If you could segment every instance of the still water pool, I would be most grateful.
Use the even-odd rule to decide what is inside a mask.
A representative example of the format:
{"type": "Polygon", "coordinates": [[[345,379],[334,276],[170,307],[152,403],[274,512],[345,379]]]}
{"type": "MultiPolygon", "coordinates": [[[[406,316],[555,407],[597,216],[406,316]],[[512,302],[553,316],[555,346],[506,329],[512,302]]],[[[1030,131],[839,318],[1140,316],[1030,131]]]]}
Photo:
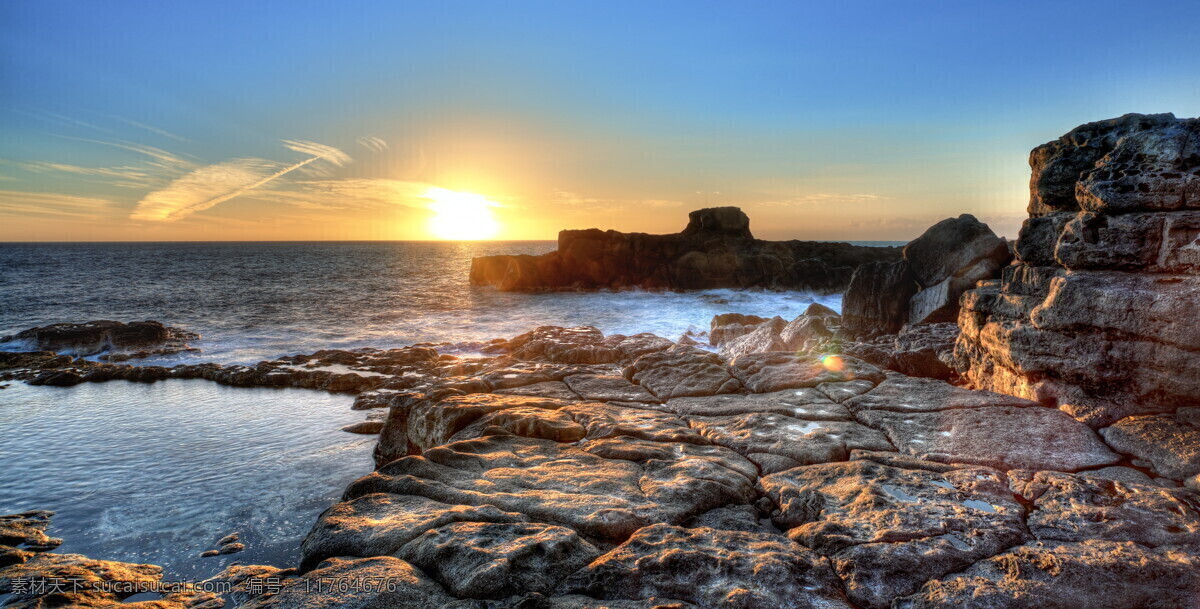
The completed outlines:
{"type": "Polygon", "coordinates": [[[58,551],[81,553],[95,558],[162,565],[168,579],[205,579],[230,563],[295,565],[300,542],[322,510],[335,502],[350,481],[371,471],[375,436],[358,436],[339,431],[341,426],[364,419],[363,412],[350,411],[352,397],[303,390],[231,388],[200,380],[170,380],[152,384],[113,382],[64,388],[34,387],[14,382],[0,393],[0,514],[45,508],[57,512],[49,534],[66,539],[58,551]],[[223,536],[238,531],[247,549],[241,553],[211,558],[197,557],[223,536]]]}

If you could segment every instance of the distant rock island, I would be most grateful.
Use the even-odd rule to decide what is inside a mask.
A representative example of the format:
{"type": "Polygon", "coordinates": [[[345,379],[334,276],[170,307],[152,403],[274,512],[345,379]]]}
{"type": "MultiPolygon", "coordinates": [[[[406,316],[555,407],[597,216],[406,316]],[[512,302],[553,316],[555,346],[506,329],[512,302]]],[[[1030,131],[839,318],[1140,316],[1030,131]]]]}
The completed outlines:
{"type": "Polygon", "coordinates": [[[743,288],[791,289],[833,294],[845,290],[856,268],[866,263],[898,260],[902,254],[899,247],[874,247],[815,241],[766,241],[752,237],[749,217],[738,207],[718,207],[691,211],[687,227],[681,233],[660,235],[593,229],[560,231],[557,250],[544,255],[503,255],[474,258],[470,274],[471,285],[492,286],[504,291],[641,288],[646,289],[698,289],[743,288]]]}

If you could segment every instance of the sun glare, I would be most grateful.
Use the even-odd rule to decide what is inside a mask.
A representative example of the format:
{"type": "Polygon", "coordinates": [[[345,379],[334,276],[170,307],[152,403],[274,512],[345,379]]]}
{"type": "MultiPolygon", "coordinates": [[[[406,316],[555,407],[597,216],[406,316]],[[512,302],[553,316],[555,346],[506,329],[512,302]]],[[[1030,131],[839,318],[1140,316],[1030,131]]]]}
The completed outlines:
{"type": "Polygon", "coordinates": [[[429,209],[435,213],[428,223],[428,232],[438,239],[449,240],[478,240],[492,238],[498,233],[500,226],[490,208],[497,207],[497,203],[477,194],[464,192],[458,192],[432,186],[423,196],[430,201],[429,209]]]}

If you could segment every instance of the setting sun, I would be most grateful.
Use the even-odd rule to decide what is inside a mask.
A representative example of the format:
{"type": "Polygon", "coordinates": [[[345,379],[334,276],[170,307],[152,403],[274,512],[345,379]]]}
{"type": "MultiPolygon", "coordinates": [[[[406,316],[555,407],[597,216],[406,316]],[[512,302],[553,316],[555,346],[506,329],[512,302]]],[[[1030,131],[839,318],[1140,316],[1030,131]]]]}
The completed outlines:
{"type": "Polygon", "coordinates": [[[498,233],[500,226],[493,214],[491,208],[500,205],[479,194],[453,191],[432,186],[423,196],[430,201],[429,209],[435,213],[428,223],[428,232],[438,239],[449,240],[478,240],[491,238],[498,233]]]}

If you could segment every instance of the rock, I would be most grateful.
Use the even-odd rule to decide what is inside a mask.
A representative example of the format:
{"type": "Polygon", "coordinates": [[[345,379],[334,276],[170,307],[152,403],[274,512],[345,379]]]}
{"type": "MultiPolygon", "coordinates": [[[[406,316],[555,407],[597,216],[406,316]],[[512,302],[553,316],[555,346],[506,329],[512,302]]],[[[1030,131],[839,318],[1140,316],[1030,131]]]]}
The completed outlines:
{"type": "Polygon", "coordinates": [[[541,397],[565,400],[577,400],[581,397],[573,391],[563,381],[546,381],[514,388],[502,389],[494,390],[495,394],[508,395],[541,397]]]}
{"type": "Polygon", "coordinates": [[[586,400],[645,402],[659,402],[658,398],[642,387],[633,384],[620,375],[609,375],[581,374],[564,377],[564,382],[574,393],[586,400]]]}
{"type": "Polygon", "coordinates": [[[829,558],[855,604],[872,609],[887,608],[893,598],[916,592],[924,582],[959,570],[1027,539],[1023,519],[1024,509],[1008,490],[1003,475],[989,469],[961,469],[941,473],[893,468],[866,460],[799,467],[761,478],[760,486],[780,510],[774,522],[796,541],[829,558]]]}
{"type": "Polygon", "coordinates": [[[493,436],[482,439],[463,441],[425,451],[422,457],[406,457],[392,462],[352,484],[344,496],[349,500],[374,493],[418,496],[453,505],[490,505],[504,511],[522,513],[537,521],[569,527],[592,538],[621,540],[643,526],[655,523],[677,523],[712,508],[731,503],[745,503],[753,499],[754,466],[730,450],[682,443],[676,444],[650,443],[625,437],[591,441],[575,447],[549,441],[507,436],[493,436]]]}
{"type": "Polygon", "coordinates": [[[726,531],[737,531],[753,533],[766,533],[778,535],[783,534],[761,518],[757,509],[749,505],[733,505],[713,509],[698,516],[688,523],[687,528],[708,528],[726,531]]]}
{"type": "Polygon", "coordinates": [[[907,262],[902,260],[894,262],[876,262],[860,266],[855,272],[843,297],[842,312],[842,326],[850,335],[867,337],[883,334],[895,334],[908,319],[909,302],[918,289],[918,285],[907,262]]]}
{"type": "Polygon", "coordinates": [[[815,317],[825,319],[840,318],[840,314],[829,307],[817,302],[813,302],[807,307],[803,313],[803,316],[808,317],[815,317]]]}
{"type": "Polygon", "coordinates": [[[888,360],[888,368],[909,376],[932,378],[947,380],[955,376],[953,354],[954,344],[960,332],[956,323],[926,323],[906,326],[896,335],[888,360]]]}
{"type": "Polygon", "coordinates": [[[942,323],[955,321],[959,311],[959,302],[961,294],[977,285],[981,281],[991,279],[997,276],[1001,268],[1001,264],[992,259],[985,258],[967,268],[960,270],[958,274],[919,291],[910,299],[908,319],[908,324],[942,323]]]}
{"type": "Polygon", "coordinates": [[[45,530],[49,527],[54,511],[36,510],[9,515],[0,516],[0,545],[9,546],[23,546],[28,550],[36,552],[51,550],[61,545],[63,539],[50,537],[45,534],[45,530]]]}
{"type": "MultiPolygon", "coordinates": [[[[49,607],[118,607],[124,599],[135,593],[128,586],[144,585],[148,586],[162,579],[162,570],[159,566],[99,560],[76,554],[59,554],[48,552],[37,552],[23,561],[0,568],[0,595],[7,596],[5,606],[19,609],[49,607]],[[22,582],[43,582],[43,586],[22,585],[22,582]],[[130,582],[125,586],[114,586],[112,582],[130,582]],[[107,586],[95,585],[107,581],[107,586]]],[[[174,609],[180,604],[165,605],[174,609]]]]}
{"type": "Polygon", "coordinates": [[[1007,243],[987,226],[968,213],[958,217],[942,220],[928,229],[919,237],[908,243],[903,249],[903,255],[912,271],[914,277],[921,287],[927,289],[939,284],[950,278],[962,276],[963,272],[984,260],[991,260],[993,271],[1006,264],[1011,257],[1007,243]]]}
{"type": "Polygon", "coordinates": [[[605,344],[603,334],[594,327],[563,328],[554,326],[543,326],[533,331],[511,339],[508,344],[513,358],[524,361],[542,361],[566,364],[598,364],[619,362],[624,355],[615,345],[605,344]]]}
{"type": "Polygon", "coordinates": [[[1200,428],[1170,415],[1153,415],[1149,416],[1134,416],[1123,419],[1111,426],[1100,431],[1105,441],[1115,449],[1150,464],[1158,474],[1174,480],[1182,480],[1200,473],[1200,428]]]}
{"type": "Polygon", "coordinates": [[[696,397],[675,398],[668,401],[665,408],[682,416],[728,416],[758,413],[773,413],[806,420],[833,421],[851,421],[852,417],[846,408],[832,401],[823,393],[813,388],[802,388],[769,393],[742,395],[738,394],[696,397]]]}
{"type": "Polygon", "coordinates": [[[615,405],[589,403],[565,407],[560,412],[569,417],[585,429],[586,439],[598,439],[625,436],[660,442],[683,442],[693,444],[707,444],[701,435],[689,427],[688,422],[672,414],[615,405]]]}
{"type": "Polygon", "coordinates": [[[693,347],[677,345],[664,351],[653,353],[640,357],[624,370],[624,377],[648,390],[658,398],[667,399],[679,397],[722,394],[736,391],[742,386],[731,374],[724,361],[718,355],[693,347]]]}
{"type": "Polygon", "coordinates": [[[794,608],[808,607],[849,608],[828,562],[816,554],[777,535],[719,530],[707,528],[691,529],[659,524],[641,529],[625,542],[564,581],[562,590],[603,598],[634,599],[658,596],[682,599],[702,607],[723,607],[753,609],[763,607],[794,608]]]}
{"type": "Polygon", "coordinates": [[[1166,549],[1152,550],[1132,543],[1094,540],[1080,543],[1036,542],[1017,547],[972,565],[964,571],[929,581],[918,593],[896,600],[892,606],[896,609],[991,609],[1104,607],[1108,609],[1144,609],[1154,607],[1195,609],[1200,595],[1200,560],[1193,554],[1166,549]]]}
{"type": "Polygon", "coordinates": [[[835,293],[844,289],[855,267],[868,262],[899,259],[899,248],[864,247],[841,243],[791,241],[771,242],[754,239],[749,229],[749,217],[735,207],[694,210],[683,233],[655,235],[589,229],[560,231],[557,250],[541,256],[488,256],[473,259],[470,277],[472,285],[489,285],[504,291],[641,288],[662,289],[764,288],[805,290],[824,294],[835,293]]]}
{"type": "Polygon", "coordinates": [[[1079,542],[1088,540],[1131,541],[1147,547],[1170,546],[1187,546],[1200,551],[1200,498],[1186,490],[1087,478],[1058,472],[1036,472],[1021,470],[1009,472],[1011,487],[1033,505],[1027,523],[1030,530],[1038,540],[1079,542]]]}
{"type": "Polygon", "coordinates": [[[214,557],[220,555],[219,550],[211,549],[212,550],[207,550],[200,553],[199,557],[203,558],[214,557]]]}
{"type": "Polygon", "coordinates": [[[1153,485],[1155,484],[1151,478],[1143,472],[1129,467],[1119,466],[1111,466],[1094,470],[1080,471],[1077,475],[1083,478],[1099,480],[1110,480],[1130,484],[1153,485]]]}
{"type": "Polygon", "coordinates": [[[287,580],[275,594],[256,597],[240,605],[240,609],[305,609],[322,607],[412,609],[424,609],[441,606],[453,600],[437,583],[409,563],[391,556],[347,560],[334,557],[324,562],[316,569],[298,578],[287,580]]]}
{"type": "Polygon", "coordinates": [[[104,320],[81,323],[61,323],[27,329],[14,335],[0,338],[0,342],[26,341],[36,348],[74,355],[89,356],[107,352],[133,354],[142,352],[144,356],[152,354],[166,354],[190,349],[186,341],[200,339],[199,335],[178,328],[168,327],[157,321],[132,322],[128,323],[104,320]]]}
{"type": "Polygon", "coordinates": [[[554,410],[573,403],[556,399],[490,394],[473,394],[462,396],[452,396],[440,401],[425,400],[414,403],[408,416],[407,429],[407,443],[422,451],[447,443],[453,436],[490,413],[518,407],[554,410]]]}
{"type": "Polygon", "coordinates": [[[725,342],[720,346],[720,353],[727,358],[732,358],[743,354],[773,351],[785,351],[789,349],[779,334],[790,324],[779,316],[758,325],[752,332],[725,342]]]}
{"type": "Polygon", "coordinates": [[[748,334],[760,325],[769,319],[753,315],[747,315],[732,313],[715,315],[710,322],[709,343],[714,346],[720,346],[732,340],[748,334]]]}
{"type": "Polygon", "coordinates": [[[530,438],[538,438],[568,443],[578,441],[586,435],[586,429],[577,423],[565,412],[537,407],[517,406],[487,413],[449,438],[448,442],[474,439],[495,435],[511,435],[530,438]]]}
{"type": "Polygon", "coordinates": [[[843,421],[805,421],[782,415],[769,413],[756,413],[734,416],[712,417],[688,417],[691,424],[705,438],[715,444],[735,450],[757,464],[764,474],[802,465],[847,460],[851,449],[893,450],[891,443],[879,432],[856,423],[843,421]],[[760,455],[769,455],[775,458],[763,459],[760,455]]]}
{"type": "Polygon", "coordinates": [[[359,422],[341,427],[341,431],[357,434],[370,435],[380,434],[385,424],[385,421],[370,420],[359,422]]]}
{"type": "Polygon", "coordinates": [[[246,548],[244,544],[235,542],[231,542],[222,545],[217,551],[218,554],[225,555],[237,553],[242,551],[246,548]]]}
{"type": "Polygon", "coordinates": [[[779,334],[779,338],[782,342],[784,348],[775,350],[802,351],[809,352],[819,350],[823,345],[834,337],[834,333],[825,324],[825,319],[833,319],[835,318],[801,315],[786,325],[779,334]]]}
{"type": "Polygon", "coordinates": [[[1083,126],[1032,153],[1030,215],[1015,246],[1021,262],[1003,269],[1002,280],[964,293],[954,356],[956,370],[973,387],[1016,395],[1055,405],[1093,427],[1103,427],[1129,415],[1168,412],[1193,404],[1200,390],[1200,331],[1190,320],[1200,293],[1200,255],[1194,244],[1200,220],[1192,192],[1200,188],[1200,162],[1193,151],[1200,129],[1200,121],[1175,119],[1172,115],[1129,115],[1083,126]]]}
{"type": "Polygon", "coordinates": [[[568,528],[537,523],[488,523],[458,522],[427,531],[400,549],[395,556],[413,564],[432,576],[453,595],[460,598],[500,598],[532,592],[549,593],[564,578],[601,555],[600,551],[568,528]]]}
{"type": "Polygon", "coordinates": [[[823,394],[835,402],[842,403],[854,397],[872,390],[877,384],[867,380],[858,380],[829,382],[822,383],[817,385],[816,389],[823,394]]]}
{"type": "Polygon", "coordinates": [[[337,556],[350,556],[363,557],[392,555],[409,542],[426,532],[455,522],[498,523],[526,522],[529,518],[522,514],[498,509],[489,505],[474,506],[443,503],[420,496],[375,493],[358,496],[336,504],[324,511],[301,545],[301,569],[306,571],[314,568],[325,559],[337,556]]]}
{"type": "Polygon", "coordinates": [[[1038,403],[1011,396],[991,392],[967,390],[936,379],[917,378],[889,373],[888,379],[864,393],[843,402],[854,414],[877,410],[901,412],[931,412],[943,410],[999,406],[1020,407],[1038,407],[1038,403]]]}
{"type": "Polygon", "coordinates": [[[730,364],[730,369],[735,377],[750,391],[756,393],[766,393],[795,388],[815,387],[822,383],[848,381],[858,379],[876,382],[884,380],[884,372],[853,357],[832,355],[823,357],[794,354],[787,352],[749,354],[737,357],[730,364]]]}
{"type": "Polygon", "coordinates": [[[1101,442],[1094,431],[1059,410],[1041,407],[992,406],[925,412],[899,412],[883,410],[865,410],[856,413],[856,418],[867,426],[883,430],[889,439],[900,451],[925,460],[950,463],[966,463],[1006,469],[1028,469],[1072,472],[1116,463],[1120,458],[1101,442]]]}

